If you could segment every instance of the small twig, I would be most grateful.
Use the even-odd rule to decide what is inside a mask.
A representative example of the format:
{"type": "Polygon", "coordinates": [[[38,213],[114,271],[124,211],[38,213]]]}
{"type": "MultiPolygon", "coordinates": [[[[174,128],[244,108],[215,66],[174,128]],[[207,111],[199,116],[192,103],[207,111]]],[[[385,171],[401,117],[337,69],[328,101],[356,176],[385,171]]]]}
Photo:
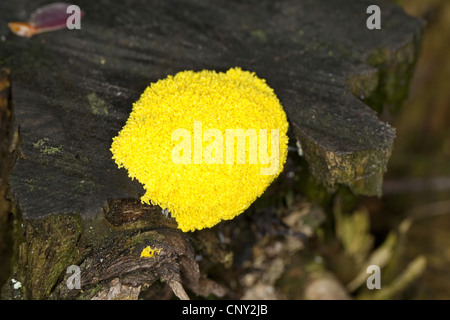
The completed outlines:
{"type": "Polygon", "coordinates": [[[187,294],[181,284],[181,283],[175,280],[170,280],[168,283],[175,295],[181,300],[190,300],[189,296],[187,294]]]}
{"type": "Polygon", "coordinates": [[[412,208],[406,212],[406,216],[411,218],[415,220],[437,216],[448,214],[450,214],[450,200],[440,201],[426,204],[424,205],[416,206],[412,208]]]}

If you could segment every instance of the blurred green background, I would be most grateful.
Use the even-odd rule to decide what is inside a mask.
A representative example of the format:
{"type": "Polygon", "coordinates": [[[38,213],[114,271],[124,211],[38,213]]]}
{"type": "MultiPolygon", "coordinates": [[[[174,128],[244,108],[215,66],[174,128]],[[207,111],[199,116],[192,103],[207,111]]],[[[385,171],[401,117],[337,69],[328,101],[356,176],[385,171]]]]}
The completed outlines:
{"type": "Polygon", "coordinates": [[[396,226],[406,218],[410,218],[411,224],[405,238],[406,244],[402,260],[409,261],[419,254],[423,254],[427,260],[427,266],[423,275],[401,298],[424,299],[450,299],[450,114],[450,0],[400,0],[395,2],[402,6],[408,14],[425,19],[426,25],[421,52],[411,84],[408,98],[398,114],[382,115],[397,131],[394,148],[385,177],[384,194],[381,199],[367,199],[366,206],[370,211],[373,231],[381,233],[396,226]]]}

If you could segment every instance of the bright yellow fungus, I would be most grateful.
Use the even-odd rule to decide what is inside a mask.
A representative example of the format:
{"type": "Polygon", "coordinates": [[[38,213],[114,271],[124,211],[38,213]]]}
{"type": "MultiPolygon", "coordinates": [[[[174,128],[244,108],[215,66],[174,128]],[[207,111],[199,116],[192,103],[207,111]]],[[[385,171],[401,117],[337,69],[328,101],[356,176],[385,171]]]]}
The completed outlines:
{"type": "Polygon", "coordinates": [[[130,177],[142,183],[146,191],[140,200],[145,203],[151,203],[169,211],[176,220],[180,229],[185,232],[211,227],[223,220],[229,220],[246,210],[266,189],[281,172],[287,157],[288,125],[286,115],[272,88],[253,73],[235,67],[224,73],[206,70],[198,72],[184,71],[151,84],[135,104],[125,126],[113,140],[111,150],[117,166],[126,168],[130,177]]]}
{"type": "Polygon", "coordinates": [[[149,246],[148,246],[142,250],[140,257],[151,258],[153,258],[155,255],[160,253],[162,248],[157,248],[153,249],[149,246]]]}

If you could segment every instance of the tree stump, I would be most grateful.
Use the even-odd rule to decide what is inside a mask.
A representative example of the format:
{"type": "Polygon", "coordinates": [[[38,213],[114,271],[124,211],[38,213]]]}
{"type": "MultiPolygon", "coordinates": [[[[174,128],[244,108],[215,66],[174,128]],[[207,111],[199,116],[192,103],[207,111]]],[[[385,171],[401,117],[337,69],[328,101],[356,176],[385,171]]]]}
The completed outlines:
{"type": "Polygon", "coordinates": [[[10,201],[10,209],[14,214],[13,229],[14,249],[11,274],[3,289],[3,297],[17,299],[74,299],[137,298],[141,291],[160,280],[168,284],[179,298],[188,298],[183,287],[197,294],[223,296],[227,290],[200,273],[192,243],[192,233],[181,233],[173,219],[162,214],[160,208],[140,204],[143,187],[128,177],[124,169],[118,169],[111,157],[110,146],[113,138],[126,122],[133,103],[150,83],[183,70],[209,70],[223,71],[236,66],[253,71],[274,89],[287,113],[293,140],[298,142],[312,177],[331,190],[338,185],[346,185],[356,194],[381,196],[382,181],[396,132],[390,125],[379,120],[377,112],[385,108],[397,108],[405,97],[419,49],[422,29],[421,21],[408,16],[398,6],[386,1],[325,0],[321,1],[195,1],[130,1],[126,5],[116,0],[80,1],[79,5],[85,13],[80,30],[60,30],[25,38],[15,36],[6,27],[7,22],[28,20],[30,14],[40,6],[38,2],[20,0],[0,3],[0,67],[4,68],[3,78],[12,114],[9,126],[2,115],[1,129],[7,128],[5,155],[2,165],[3,189],[10,201]],[[366,27],[367,7],[375,3],[381,7],[381,30],[370,30],[366,27]],[[69,265],[81,266],[81,290],[66,286],[69,265]],[[142,259],[140,254],[146,246],[156,250],[152,258],[142,259]]]}

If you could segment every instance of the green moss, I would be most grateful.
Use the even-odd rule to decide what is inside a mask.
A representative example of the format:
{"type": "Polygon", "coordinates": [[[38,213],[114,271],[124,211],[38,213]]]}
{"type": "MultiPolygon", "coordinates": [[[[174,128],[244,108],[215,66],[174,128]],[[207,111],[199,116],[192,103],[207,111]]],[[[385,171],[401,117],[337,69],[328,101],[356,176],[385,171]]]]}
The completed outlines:
{"type": "Polygon", "coordinates": [[[367,195],[371,196],[375,195],[380,196],[383,177],[391,151],[391,149],[385,150],[376,150],[370,149],[358,151],[351,153],[338,153],[324,150],[313,141],[306,139],[302,142],[302,148],[309,165],[310,171],[313,177],[322,183],[323,185],[331,190],[335,190],[338,184],[342,184],[347,186],[356,194],[367,195]]]}
{"type": "Polygon", "coordinates": [[[251,30],[251,35],[256,38],[260,41],[263,42],[267,42],[267,35],[265,31],[261,30],[253,30],[252,32],[251,30]]]}
{"type": "Polygon", "coordinates": [[[30,191],[33,191],[35,187],[35,184],[33,180],[31,179],[26,179],[25,182],[29,188],[30,191]]]}
{"type": "Polygon", "coordinates": [[[352,74],[347,80],[347,84],[348,84],[353,95],[354,95],[362,100],[364,100],[371,96],[376,89],[378,85],[379,77],[378,70],[374,68],[373,69],[367,70],[361,73],[357,74],[352,74]]]}
{"type": "Polygon", "coordinates": [[[22,282],[23,288],[24,298],[29,299],[44,299],[48,298],[53,288],[57,283],[60,276],[64,273],[69,265],[76,264],[80,261],[82,255],[77,246],[81,233],[81,228],[80,217],[73,215],[53,215],[45,218],[34,220],[30,220],[23,225],[22,233],[26,235],[25,239],[22,235],[22,242],[17,245],[17,263],[15,273],[12,278],[22,282]]]}
{"type": "Polygon", "coordinates": [[[61,145],[57,147],[51,146],[49,145],[50,141],[51,140],[45,137],[41,139],[34,143],[33,142],[33,147],[39,149],[39,150],[42,154],[49,155],[53,155],[62,153],[62,147],[61,145]]]}
{"type": "Polygon", "coordinates": [[[151,242],[160,242],[164,241],[165,237],[166,236],[162,235],[155,231],[147,231],[149,232],[144,232],[137,235],[128,239],[127,244],[129,247],[133,247],[139,244],[141,244],[151,242]]]}
{"type": "Polygon", "coordinates": [[[409,88],[409,84],[413,74],[419,50],[419,40],[415,38],[415,41],[408,42],[406,45],[394,51],[389,50],[384,48],[375,50],[369,57],[367,62],[372,66],[376,67],[379,71],[379,78],[378,87],[366,102],[371,107],[376,111],[381,112],[385,106],[391,111],[395,112],[401,107],[408,94],[409,88]]]}
{"type": "Polygon", "coordinates": [[[96,115],[108,115],[108,107],[104,100],[100,99],[96,94],[95,91],[87,96],[90,106],[92,113],[96,115]]]}

